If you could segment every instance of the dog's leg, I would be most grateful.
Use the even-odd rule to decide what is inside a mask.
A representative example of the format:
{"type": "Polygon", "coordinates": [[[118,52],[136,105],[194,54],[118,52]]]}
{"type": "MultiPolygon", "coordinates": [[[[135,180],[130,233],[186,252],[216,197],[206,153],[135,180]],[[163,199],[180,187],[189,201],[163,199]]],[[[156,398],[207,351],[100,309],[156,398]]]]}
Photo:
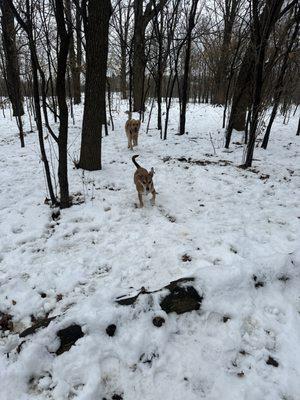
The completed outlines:
{"type": "Polygon", "coordinates": [[[133,138],[131,133],[130,136],[130,149],[133,150],[133,138]]]}
{"type": "Polygon", "coordinates": [[[133,150],[132,141],[132,140],[131,136],[128,136],[128,149],[129,149],[133,150]]]}
{"type": "Polygon", "coordinates": [[[142,208],[144,204],[143,203],[142,198],[142,194],[140,193],[138,193],[139,202],[140,204],[140,208],[142,208]]]}
{"type": "Polygon", "coordinates": [[[126,132],[128,143],[128,150],[130,147],[130,135],[126,132]]]}
{"type": "Polygon", "coordinates": [[[151,201],[150,199],[152,205],[154,206],[155,205],[156,193],[154,189],[151,193],[152,193],[152,196],[151,201]]]}

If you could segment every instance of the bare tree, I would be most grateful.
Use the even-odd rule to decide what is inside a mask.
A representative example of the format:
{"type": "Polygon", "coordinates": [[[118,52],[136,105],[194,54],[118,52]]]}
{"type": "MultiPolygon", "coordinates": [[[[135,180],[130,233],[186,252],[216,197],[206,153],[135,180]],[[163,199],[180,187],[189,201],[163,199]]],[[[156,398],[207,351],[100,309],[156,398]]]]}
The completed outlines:
{"type": "Polygon", "coordinates": [[[143,6],[143,0],[134,0],[134,25],[133,48],[133,64],[132,68],[133,80],[133,111],[144,111],[144,106],[145,94],[144,90],[145,82],[145,69],[146,65],[145,52],[145,39],[146,29],[149,23],[156,14],[161,11],[167,0],[162,0],[157,4],[153,4],[153,0],[149,0],[144,11],[143,6]]]}
{"type": "MultiPolygon", "coordinates": [[[[255,113],[254,120],[256,119],[258,110],[257,107],[261,101],[262,87],[257,84],[257,80],[262,80],[263,76],[265,57],[269,37],[277,21],[294,6],[298,2],[294,0],[283,8],[284,0],[269,0],[263,2],[257,0],[251,1],[250,40],[241,63],[238,74],[233,95],[231,111],[226,133],[226,142],[225,147],[228,148],[230,143],[233,128],[239,131],[245,131],[247,109],[251,109],[250,111],[255,113]]],[[[250,147],[254,146],[252,137],[250,147]]],[[[250,150],[247,163],[248,165],[250,158],[250,150]]],[[[254,122],[252,129],[256,124],[254,122]]]]}
{"type": "Polygon", "coordinates": [[[16,8],[11,0],[7,0],[18,22],[27,35],[31,59],[32,68],[33,88],[33,93],[35,109],[35,115],[38,133],[40,149],[41,153],[41,158],[44,164],[46,179],[50,197],[51,201],[53,205],[57,205],[57,200],[54,193],[50,170],[48,159],[46,153],[44,142],[44,138],[40,99],[40,94],[38,74],[39,66],[37,54],[36,45],[34,38],[33,29],[32,12],[33,12],[30,0],[26,0],[25,7],[25,11],[21,14],[25,15],[24,19],[16,8]]]}
{"type": "Polygon", "coordinates": [[[299,30],[300,18],[300,7],[295,12],[295,17],[291,19],[290,25],[294,27],[291,37],[288,36],[286,45],[286,49],[283,58],[278,77],[274,88],[272,91],[274,95],[274,102],[273,107],[270,118],[263,140],[262,144],[262,148],[266,149],[268,144],[269,139],[272,126],[275,119],[280,102],[282,95],[284,87],[284,80],[288,69],[288,65],[289,57],[297,40],[299,30]]]}
{"type": "Polygon", "coordinates": [[[253,87],[253,96],[251,108],[249,139],[247,146],[247,152],[244,167],[246,168],[252,166],[253,153],[261,109],[263,90],[263,82],[264,66],[268,40],[271,32],[274,27],[276,22],[280,16],[284,0],[267,1],[260,15],[259,12],[259,0],[252,0],[253,23],[252,28],[252,41],[255,47],[253,48],[255,64],[253,87]]]}
{"type": "Polygon", "coordinates": [[[119,71],[120,77],[120,87],[121,91],[122,99],[127,99],[127,57],[130,52],[130,44],[129,37],[131,9],[131,0],[128,0],[127,4],[119,0],[116,7],[116,11],[113,15],[113,24],[117,34],[119,44],[117,52],[119,56],[118,58],[120,67],[119,71]]]}

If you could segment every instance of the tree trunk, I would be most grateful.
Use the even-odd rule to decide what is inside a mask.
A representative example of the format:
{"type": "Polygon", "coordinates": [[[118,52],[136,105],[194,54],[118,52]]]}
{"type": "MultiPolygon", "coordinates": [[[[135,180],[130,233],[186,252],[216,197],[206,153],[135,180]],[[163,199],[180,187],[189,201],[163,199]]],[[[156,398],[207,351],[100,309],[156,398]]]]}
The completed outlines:
{"type": "Polygon", "coordinates": [[[235,86],[233,96],[231,110],[228,125],[226,132],[226,141],[225,148],[229,148],[232,132],[234,128],[238,131],[244,131],[246,122],[247,108],[249,107],[251,96],[251,85],[253,80],[252,75],[255,64],[255,56],[253,52],[253,44],[254,43],[250,42],[247,49],[242,62],[235,86]]]}
{"type": "Polygon", "coordinates": [[[133,47],[133,51],[132,80],[133,96],[133,111],[142,113],[144,110],[145,95],[144,91],[146,58],[145,55],[145,32],[148,24],[152,19],[156,15],[161,11],[167,0],[162,0],[156,5],[154,0],[149,0],[149,2],[146,6],[143,13],[143,0],[134,0],[134,24],[133,47]]]}
{"type": "Polygon", "coordinates": [[[267,149],[269,139],[272,126],[276,116],[280,101],[283,92],[283,88],[284,78],[286,74],[287,66],[290,52],[291,52],[299,31],[299,20],[295,23],[295,27],[291,38],[288,44],[281,67],[279,75],[275,86],[274,93],[274,103],[270,119],[263,140],[261,148],[267,149]]]}
{"type": "Polygon", "coordinates": [[[81,71],[82,55],[81,22],[81,16],[79,11],[76,7],[76,68],[74,72],[74,104],[80,104],[81,102],[81,71]]]}
{"type": "MultiPolygon", "coordinates": [[[[276,116],[279,104],[279,97],[278,100],[276,98],[273,107],[268,125],[263,139],[261,147],[264,149],[267,149],[267,147],[269,140],[271,129],[276,116]]],[[[281,93],[280,94],[281,96],[281,93]]]]}
{"type": "Polygon", "coordinates": [[[127,92],[126,73],[126,44],[122,43],[121,44],[121,72],[120,70],[121,76],[121,89],[122,99],[127,99],[127,92]]]}
{"type": "Polygon", "coordinates": [[[106,121],[105,95],[108,49],[108,41],[109,21],[111,14],[111,5],[110,0],[90,0],[88,6],[88,20],[86,36],[86,73],[85,100],[82,131],[82,137],[79,167],[88,170],[101,170],[101,156],[102,126],[106,121]]]}
{"type": "Polygon", "coordinates": [[[121,91],[122,99],[127,99],[127,88],[126,73],[126,69],[127,63],[126,62],[127,48],[130,18],[130,9],[131,3],[129,2],[127,6],[127,10],[125,14],[125,19],[124,21],[122,10],[122,4],[123,3],[119,2],[118,15],[119,13],[119,36],[121,52],[120,57],[120,87],[121,91]]]}
{"type": "MultiPolygon", "coordinates": [[[[60,41],[57,65],[57,69],[56,90],[58,101],[60,122],[59,127],[59,135],[58,139],[59,157],[58,175],[60,190],[60,208],[66,208],[70,206],[68,180],[67,155],[68,129],[68,109],[66,101],[66,75],[67,61],[71,38],[71,30],[67,31],[65,25],[63,0],[55,0],[55,13],[57,24],[57,31],[60,41]]],[[[70,19],[68,22],[69,28],[71,25],[70,19]]]]}
{"type": "Polygon", "coordinates": [[[267,46],[269,36],[275,24],[280,12],[284,0],[268,1],[259,17],[258,12],[258,0],[252,0],[253,10],[253,37],[252,41],[255,46],[255,73],[253,83],[253,96],[251,118],[250,125],[249,140],[247,146],[247,152],[244,167],[246,168],[251,167],[252,163],[258,124],[261,111],[264,65],[267,46]]]}
{"type": "Polygon", "coordinates": [[[188,37],[186,46],[186,50],[184,68],[184,74],[182,82],[181,95],[181,103],[180,120],[179,135],[183,135],[185,133],[186,117],[186,110],[188,101],[189,85],[188,79],[189,73],[190,58],[191,48],[191,34],[189,34],[188,37]]]}
{"type": "Polygon", "coordinates": [[[18,122],[21,147],[25,147],[21,116],[24,115],[23,102],[19,69],[18,57],[16,45],[16,37],[14,23],[14,16],[7,0],[3,0],[0,4],[2,15],[1,23],[2,25],[2,34],[3,44],[6,62],[6,81],[8,94],[13,107],[13,116],[17,117],[18,122]]]}
{"type": "MultiPolygon", "coordinates": [[[[164,16],[162,12],[159,20],[157,12],[153,20],[154,30],[157,41],[156,45],[158,49],[157,56],[157,70],[155,76],[155,85],[157,101],[157,128],[160,132],[160,136],[162,139],[162,93],[163,77],[165,66],[165,57],[163,53],[164,27],[164,16]]],[[[172,29],[168,29],[168,35],[172,35],[172,29]]],[[[170,42],[169,37],[167,42],[170,42]]]]}
{"type": "MultiPolygon", "coordinates": [[[[71,33],[71,37],[69,41],[69,59],[71,72],[72,82],[72,96],[74,100],[74,104],[80,104],[81,100],[80,87],[80,64],[78,67],[77,62],[77,58],[75,52],[75,45],[74,41],[73,30],[71,33]]],[[[72,17],[71,4],[70,0],[66,0],[65,2],[66,6],[66,17],[68,22],[72,27],[72,17]]],[[[81,42],[80,45],[81,47],[81,42]]]]}
{"type": "Polygon", "coordinates": [[[224,31],[221,49],[220,59],[218,63],[217,68],[215,88],[215,92],[213,98],[213,104],[224,105],[226,100],[227,77],[227,73],[229,61],[228,59],[229,53],[229,48],[232,34],[233,26],[235,19],[239,2],[238,0],[225,0],[224,9],[224,31]]]}
{"type": "Polygon", "coordinates": [[[161,133],[162,135],[162,87],[163,73],[161,64],[159,61],[158,66],[157,85],[157,103],[158,107],[157,124],[157,128],[161,133]]]}
{"type": "Polygon", "coordinates": [[[57,205],[57,200],[54,193],[53,188],[49,164],[48,161],[44,144],[44,140],[42,119],[40,103],[39,83],[38,76],[39,63],[38,62],[36,46],[33,34],[33,29],[32,20],[28,18],[31,16],[29,0],[26,3],[26,14],[27,18],[25,22],[16,9],[14,5],[12,0],[8,0],[10,8],[13,12],[19,23],[26,33],[28,38],[28,43],[30,51],[32,69],[33,85],[33,93],[35,109],[35,115],[38,133],[41,156],[44,165],[47,184],[52,205],[57,205]]]}
{"type": "Polygon", "coordinates": [[[180,118],[180,125],[179,134],[182,135],[185,133],[186,115],[186,110],[188,101],[189,91],[189,80],[190,62],[191,52],[192,32],[194,28],[195,24],[195,18],[198,4],[198,0],[193,0],[191,7],[189,18],[188,28],[186,44],[186,49],[184,65],[184,73],[182,85],[181,109],[180,118]]]}
{"type": "MultiPolygon", "coordinates": [[[[260,16],[258,15],[253,17],[251,38],[243,59],[238,76],[236,85],[233,96],[232,105],[229,121],[226,134],[226,142],[225,147],[228,148],[230,143],[232,130],[244,131],[245,127],[247,110],[252,102],[252,109],[255,102],[261,96],[261,88],[258,88],[255,79],[259,79],[260,67],[264,67],[259,64],[262,60],[263,64],[265,59],[261,57],[266,49],[268,39],[275,24],[280,15],[280,11],[284,0],[267,0],[262,11],[260,16]],[[256,30],[255,34],[253,30],[256,30]]],[[[252,123],[250,126],[248,149],[248,163],[250,159],[250,147],[253,146],[252,153],[254,148],[253,138],[250,134],[254,134],[251,129],[255,127],[256,123],[252,123]]],[[[252,0],[252,6],[253,10],[258,8],[257,0],[252,0]]],[[[255,120],[258,117],[257,110],[252,110],[252,116],[255,120]]]]}
{"type": "Polygon", "coordinates": [[[133,49],[133,65],[132,69],[133,75],[133,111],[137,112],[144,111],[144,105],[143,101],[144,93],[144,83],[145,61],[145,29],[146,29],[143,12],[143,0],[134,0],[134,26],[133,49]]]}

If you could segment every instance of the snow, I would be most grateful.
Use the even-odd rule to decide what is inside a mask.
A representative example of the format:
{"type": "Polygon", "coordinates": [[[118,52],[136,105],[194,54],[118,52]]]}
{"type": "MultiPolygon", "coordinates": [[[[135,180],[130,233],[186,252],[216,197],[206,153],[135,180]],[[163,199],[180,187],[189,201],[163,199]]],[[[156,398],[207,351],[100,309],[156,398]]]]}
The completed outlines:
{"type": "MultiPolygon", "coordinates": [[[[149,170],[153,165],[157,205],[152,207],[148,198],[143,209],[135,208],[138,200],[133,180],[134,168],[124,129],[126,105],[115,99],[114,110],[115,131],[103,138],[103,171],[89,172],[75,169],[72,162],[79,156],[82,106],[75,107],[75,126],[70,121],[69,168],[71,193],[84,202],[62,211],[58,219],[52,220],[53,210],[43,201],[47,195],[36,133],[27,133],[25,150],[20,148],[15,125],[8,112],[0,117],[0,225],[0,311],[13,315],[14,332],[2,332],[0,339],[0,400],[66,399],[95,400],[121,395],[124,400],[180,399],[235,400],[300,400],[300,250],[299,243],[300,141],[296,136],[297,114],[285,126],[281,117],[276,118],[267,151],[256,147],[254,166],[250,171],[241,169],[244,147],[233,143],[229,152],[224,150],[224,130],[220,129],[223,109],[204,104],[188,106],[187,135],[177,137],[178,108],[173,106],[168,141],[160,141],[153,116],[148,136],[146,132],[147,119],[142,125],[139,144],[134,154],[139,154],[139,163],[149,170]],[[200,310],[180,315],[164,313],[159,303],[166,290],[140,296],[133,307],[116,304],[116,297],[137,294],[142,287],[154,291],[181,277],[195,277],[193,285],[204,298],[200,310]],[[54,355],[60,344],[55,332],[75,323],[81,325],[85,335],[68,351],[59,356],[54,355]],[[48,326],[23,339],[17,335],[31,324],[31,314],[35,317],[58,316],[48,326]],[[153,316],[162,316],[166,322],[160,329],[151,324],[153,316]],[[104,330],[112,323],[117,326],[116,335],[110,338],[104,330]],[[266,364],[269,356],[278,361],[279,367],[266,364]],[[194,161],[209,161],[206,165],[188,162],[189,157],[194,161]],[[186,254],[192,260],[184,262],[181,257],[186,254]],[[23,341],[21,352],[16,348],[23,341]]],[[[48,138],[47,149],[51,151],[53,168],[56,169],[56,148],[48,138]]],[[[234,132],[233,142],[242,142],[241,134],[234,132]]],[[[28,120],[24,127],[29,130],[28,120]]]]}

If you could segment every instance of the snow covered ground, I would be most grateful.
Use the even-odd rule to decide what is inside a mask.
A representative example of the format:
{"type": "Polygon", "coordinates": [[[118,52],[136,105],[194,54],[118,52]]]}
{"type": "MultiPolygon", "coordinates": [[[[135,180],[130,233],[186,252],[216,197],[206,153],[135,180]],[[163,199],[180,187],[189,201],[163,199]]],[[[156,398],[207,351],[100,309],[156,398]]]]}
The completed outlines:
{"type": "MultiPolygon", "coordinates": [[[[70,124],[70,192],[85,203],[75,205],[53,218],[53,210],[43,202],[46,196],[42,164],[39,156],[36,132],[26,135],[26,149],[20,149],[14,120],[0,116],[0,312],[12,315],[13,331],[0,332],[0,400],[46,399],[115,400],[200,400],[300,400],[300,209],[300,138],[295,136],[298,115],[292,118],[285,126],[280,116],[275,122],[268,150],[256,149],[253,169],[248,171],[238,168],[242,161],[243,145],[233,143],[229,152],[223,150],[222,109],[206,105],[188,105],[187,135],[176,137],[178,112],[174,107],[168,141],[160,141],[153,117],[148,136],[144,122],[137,152],[141,166],[155,169],[154,182],[157,193],[157,205],[153,208],[148,201],[143,209],[136,208],[137,195],[133,182],[134,167],[124,131],[125,105],[115,103],[114,108],[115,130],[103,139],[103,171],[90,173],[74,169],[71,160],[78,157],[80,142],[82,107],[75,108],[75,125],[70,124]],[[151,291],[162,288],[171,281],[184,277],[195,277],[193,287],[204,297],[200,310],[178,315],[161,310],[159,302],[165,291],[140,296],[134,306],[121,306],[114,301],[120,296],[137,294],[142,286],[151,291]],[[59,346],[57,331],[75,323],[81,326],[85,335],[68,351],[58,356],[54,353],[59,346]],[[32,324],[33,319],[57,316],[49,325],[22,339],[18,334],[32,324]],[[162,316],[166,323],[159,328],[151,324],[154,316],[162,316]],[[117,325],[115,336],[109,338],[105,329],[111,324],[117,325]]],[[[56,149],[53,144],[50,148],[54,166],[56,149]]],[[[243,138],[236,133],[232,141],[239,144],[243,138]]]]}

